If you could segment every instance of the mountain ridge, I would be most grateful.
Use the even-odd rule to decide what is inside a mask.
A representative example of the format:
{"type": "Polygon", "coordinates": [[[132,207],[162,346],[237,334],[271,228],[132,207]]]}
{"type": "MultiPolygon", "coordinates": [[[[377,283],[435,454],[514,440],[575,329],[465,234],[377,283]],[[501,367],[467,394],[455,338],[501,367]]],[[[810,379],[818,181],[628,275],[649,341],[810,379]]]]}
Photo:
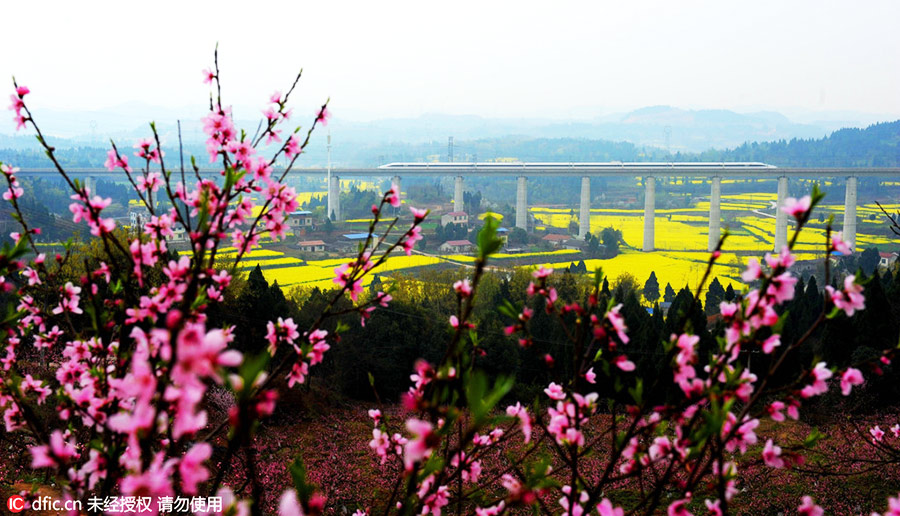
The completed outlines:
{"type": "MultiPolygon", "coordinates": [[[[827,122],[815,123],[797,122],[777,111],[761,110],[743,113],[727,109],[686,109],[665,105],[654,105],[629,111],[585,118],[560,119],[528,117],[512,118],[494,118],[471,114],[426,113],[416,117],[385,118],[368,121],[356,121],[335,117],[328,128],[335,142],[356,145],[403,142],[415,144],[436,141],[447,141],[448,136],[463,140],[510,136],[538,138],[580,138],[628,141],[639,146],[654,146],[677,152],[695,152],[736,147],[748,141],[767,141],[783,139],[822,137],[839,128],[827,122]]],[[[110,137],[117,140],[136,138],[148,135],[147,123],[153,118],[168,141],[177,139],[176,120],[181,117],[183,138],[186,143],[201,143],[205,138],[201,129],[202,110],[160,108],[133,101],[109,110],[68,110],[36,109],[35,116],[47,134],[61,139],[57,146],[105,145],[110,137]]],[[[259,111],[243,106],[234,109],[237,124],[250,130],[257,126],[259,111]]],[[[0,132],[0,148],[33,148],[30,142],[13,137],[11,125],[0,132]]],[[[858,121],[841,126],[864,127],[865,123],[858,121]]],[[[295,119],[304,124],[301,114],[295,112],[295,119]]]]}

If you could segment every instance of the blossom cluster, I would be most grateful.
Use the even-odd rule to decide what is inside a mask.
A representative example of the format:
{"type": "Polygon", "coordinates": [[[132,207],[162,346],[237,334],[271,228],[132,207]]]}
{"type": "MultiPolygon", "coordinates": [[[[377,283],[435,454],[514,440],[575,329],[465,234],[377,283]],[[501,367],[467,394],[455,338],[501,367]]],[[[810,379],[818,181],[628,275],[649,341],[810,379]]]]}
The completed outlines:
{"type": "MultiPolygon", "coordinates": [[[[335,269],[336,295],[310,327],[303,329],[290,317],[267,322],[263,358],[246,356],[232,347],[237,329],[214,327],[206,309],[224,298],[241,257],[266,236],[284,239],[289,214],[297,208],[296,192],[283,181],[316,125],[328,122],[327,103],[319,108],[307,136],[281,128],[291,117],[287,94],[274,93],[262,113],[261,132],[251,138],[235,126],[230,108],[215,94],[203,123],[209,160],[219,168],[218,177],[177,178],[166,167],[158,133],[134,143],[134,155],[144,166],[136,172],[114,144],[105,165],[126,175],[151,216],[141,228],[118,228],[107,210],[111,202],[70,178],[40,134],[24,100],[30,89],[16,84],[11,106],[19,129],[30,123],[72,192],[72,222],[85,224],[102,249],[100,258],[84,264],[68,264],[68,254],[48,261],[31,240],[41,229],[28,226],[16,202],[25,193],[12,166],[0,164],[8,189],[3,195],[20,217],[23,231],[12,234],[16,247],[0,252],[0,282],[6,290],[16,289],[16,314],[4,322],[0,405],[6,431],[27,434],[32,467],[55,477],[65,497],[76,499],[88,495],[175,500],[212,494],[222,503],[194,510],[200,514],[250,514],[259,499],[243,499],[223,482],[226,470],[241,462],[254,497],[260,490],[253,445],[260,420],[275,413],[281,381],[289,388],[308,383],[310,373],[339,339],[338,330],[326,330],[324,324],[344,295],[363,326],[375,310],[390,306],[389,289],[366,296],[363,281],[396,250],[412,254],[428,211],[410,207],[412,223],[389,238],[398,218],[381,234],[379,224],[386,208],[402,206],[400,192],[394,184],[374,207],[368,237],[358,254],[335,269]],[[206,401],[214,384],[234,396],[226,418],[214,422],[206,401]],[[177,228],[188,234],[190,253],[176,257],[168,243],[177,228]],[[231,243],[238,251],[230,268],[216,261],[219,248],[231,243]],[[27,359],[47,353],[53,360],[37,369],[27,359]],[[168,196],[168,210],[153,200],[153,194],[168,196]],[[21,258],[29,245],[36,257],[27,265],[21,258]],[[275,165],[281,155],[290,162],[283,171],[275,165]],[[74,277],[61,274],[64,266],[76,270],[74,277]]],[[[510,378],[491,379],[475,366],[480,344],[472,308],[491,250],[500,246],[490,219],[479,236],[480,251],[471,277],[453,283],[458,310],[448,318],[453,332],[445,357],[438,362],[417,361],[403,400],[403,421],[393,422],[379,409],[369,410],[373,425],[368,445],[378,463],[394,465],[398,476],[384,512],[441,516],[455,506],[486,516],[532,507],[568,515],[622,516],[626,510],[614,501],[616,485],[633,480],[650,484],[640,509],[651,512],[665,505],[668,515],[686,515],[701,501],[709,514],[723,515],[738,492],[738,456],[759,453],[760,464],[780,470],[804,463],[802,452],[763,434],[760,419],[798,419],[801,405],[837,386],[845,397],[865,382],[863,365],[838,370],[816,360],[792,386],[767,392],[767,379],[798,344],[781,342],[779,309],[795,295],[791,245],[749,263],[742,276],[749,285],[735,300],[720,304],[724,330],[703,354],[699,335],[683,324],[662,345],[672,371],[658,378],[670,388],[665,402],[648,402],[631,356],[636,353],[621,303],[600,294],[600,273],[585,300],[562,299],[550,268],[534,270],[523,307],[505,307],[510,321],[505,330],[523,349],[536,347],[530,330],[536,314],[560,323],[571,342],[540,358],[556,376],[531,407],[519,402],[500,408],[512,385],[510,378]],[[488,473],[487,458],[513,439],[521,451],[502,472],[488,473]],[[768,355],[775,365],[760,379],[743,359],[749,352],[768,355]],[[588,476],[580,466],[586,456],[600,450],[609,457],[604,471],[588,476]],[[536,459],[545,450],[553,454],[553,460],[536,459]]],[[[301,462],[290,468],[294,484],[277,498],[279,516],[322,514],[328,501],[307,482],[301,462]]],[[[839,287],[829,286],[821,320],[865,309],[864,285],[849,274],[839,287]]],[[[787,200],[783,208],[802,228],[821,196],[787,200]]],[[[868,429],[874,446],[900,437],[900,426],[868,429]]],[[[806,495],[796,508],[800,514],[822,515],[822,508],[806,495]]],[[[838,233],[826,245],[828,252],[850,252],[838,233]]],[[[203,72],[205,81],[218,87],[218,67],[203,72]]],[[[888,514],[900,514],[900,497],[888,499],[888,514]]]]}
{"type": "MultiPolygon", "coordinates": [[[[576,326],[566,331],[569,336],[585,335],[584,340],[573,339],[573,376],[560,383],[552,382],[543,390],[549,401],[543,414],[533,419],[521,402],[507,407],[505,416],[516,419],[525,444],[537,449],[541,442],[532,442],[532,426],[541,428],[539,441],[550,439],[544,446],[556,452],[561,465],[558,503],[565,515],[596,514],[618,516],[626,511],[601,495],[610,483],[635,478],[648,479],[653,489],[673,488],[682,495],[667,505],[668,515],[690,515],[694,492],[710,487],[714,495],[702,501],[709,515],[725,514],[732,499],[739,493],[736,454],[744,455],[760,446],[760,461],[769,468],[784,469],[805,463],[803,453],[777,445],[773,438],[760,438],[760,416],[782,423],[786,416],[797,420],[803,401],[828,392],[834,379],[844,397],[866,380],[857,366],[837,371],[823,362],[814,363],[794,386],[763,403],[767,378],[758,378],[741,358],[752,352],[773,356],[776,360],[796,348],[799,343],[781,344],[779,307],[793,299],[797,278],[789,271],[795,260],[789,245],[777,253],[766,253],[762,262],[751,259],[742,277],[751,287],[734,300],[720,303],[724,331],[705,364],[698,350],[700,337],[685,329],[672,335],[665,348],[671,354],[672,382],[683,396],[678,402],[654,406],[642,405],[639,384],[631,392],[636,402],[626,406],[620,426],[598,427],[600,393],[581,390],[596,385],[601,374],[617,383],[636,366],[622,350],[630,342],[629,331],[621,312],[623,304],[601,303],[599,273],[587,302],[562,301],[552,282],[552,269],[538,267],[526,291],[530,302],[516,312],[506,311],[513,320],[506,328],[506,335],[515,336],[521,347],[530,348],[534,344],[528,328],[539,308],[563,324],[574,319],[576,326]],[[586,449],[596,445],[603,435],[609,435],[614,470],[608,470],[597,486],[580,477],[578,463],[586,449]]],[[[390,431],[379,410],[369,411],[375,422],[370,446],[382,463],[392,458],[402,464],[412,497],[396,501],[396,507],[424,514],[438,514],[455,499],[467,496],[449,480],[479,478],[483,469],[476,459],[465,470],[466,459],[477,457],[479,446],[490,444],[508,433],[508,419],[489,420],[479,426],[455,418],[455,413],[446,390],[474,372],[459,369],[450,349],[448,362],[435,364],[419,361],[403,406],[415,414],[405,421],[406,434],[390,431]],[[451,462],[432,468],[430,459],[441,449],[450,451],[451,462]],[[477,437],[466,442],[458,440],[471,433],[477,437]]],[[[476,515],[499,515],[519,504],[533,504],[549,491],[540,476],[504,474],[498,479],[506,494],[492,504],[478,505],[476,515]]],[[[829,287],[826,307],[850,316],[864,308],[863,286],[849,274],[840,289],[829,287]]],[[[821,197],[817,194],[785,203],[784,210],[798,221],[798,232],[821,197]]],[[[451,286],[461,302],[471,303],[478,280],[477,270],[474,280],[462,279],[451,286]]],[[[822,514],[822,509],[807,495],[796,508],[800,514],[822,514]]],[[[476,328],[461,310],[449,320],[453,329],[476,328]]],[[[828,251],[850,252],[838,233],[827,244],[828,251]]],[[[873,441],[880,442],[887,434],[876,425],[870,431],[873,441]]],[[[546,364],[552,367],[558,357],[544,356],[546,364]]],[[[470,393],[463,389],[455,395],[463,399],[470,393]]],[[[896,424],[890,431],[899,436],[896,424]]],[[[549,466],[543,474],[554,474],[549,466]]],[[[886,354],[880,361],[890,363],[886,354]]],[[[714,252],[710,264],[719,256],[714,252]]]]}
{"type": "MultiPolygon", "coordinates": [[[[14,166],[0,164],[9,189],[3,195],[18,214],[24,231],[12,234],[17,246],[0,254],[0,270],[16,281],[0,276],[3,289],[17,289],[18,314],[4,325],[0,406],[7,432],[22,432],[38,443],[30,447],[31,466],[56,476],[65,497],[76,499],[89,495],[171,499],[211,492],[223,503],[195,511],[199,514],[249,514],[252,500],[241,500],[221,481],[237,450],[250,446],[258,420],[273,414],[279,395],[272,378],[286,378],[288,387],[305,382],[311,367],[321,363],[335,335],[320,327],[333,305],[346,294],[357,302],[363,277],[379,267],[395,247],[411,254],[428,211],[412,208],[413,222],[382,255],[362,251],[350,267],[332,302],[312,328],[302,332],[291,318],[269,322],[266,338],[270,357],[288,355],[272,368],[247,366],[251,362],[232,347],[236,329],[212,327],[205,314],[208,306],[222,300],[242,256],[257,245],[263,233],[272,239],[285,238],[288,215],[299,207],[295,190],[283,183],[292,163],[303,151],[316,124],[328,123],[327,104],[318,109],[304,140],[295,130],[282,142],[282,124],[289,120],[288,95],[274,94],[263,113],[266,123],[263,133],[252,139],[235,126],[230,109],[217,96],[203,122],[210,162],[220,166],[219,178],[203,177],[196,168],[193,183],[182,173],[178,179],[166,168],[159,136],[151,123],[152,137],[136,141],[134,156],[144,163],[137,171],[113,143],[105,166],[126,176],[149,213],[148,220],[135,228],[118,228],[107,212],[111,202],[72,178],[56,160],[24,102],[30,89],[16,85],[12,106],[19,130],[31,123],[59,173],[72,189],[72,222],[85,224],[101,246],[101,257],[83,264],[69,264],[69,253],[50,264],[30,239],[41,231],[28,226],[16,202],[24,193],[14,166]],[[210,385],[219,385],[235,394],[226,421],[211,421],[205,402],[210,385]],[[49,376],[40,376],[29,369],[32,348],[53,357],[49,376]],[[188,236],[190,254],[175,255],[169,242],[179,228],[188,236]],[[229,243],[239,249],[233,263],[217,263],[217,249],[229,243]],[[226,456],[213,459],[213,441],[224,436],[230,444],[226,456]],[[30,246],[36,256],[27,266],[20,258],[30,246]],[[291,161],[284,171],[274,165],[281,154],[291,161]],[[166,210],[154,195],[168,196],[166,210]],[[49,420],[37,415],[49,406],[49,420]],[[74,268],[76,279],[62,273],[74,268]]],[[[285,514],[315,514],[324,508],[325,498],[301,496],[291,489],[282,496],[281,511],[285,514]]],[[[376,307],[386,307],[392,298],[383,292],[354,307],[364,322],[376,307]]],[[[472,482],[478,478],[478,462],[461,454],[456,462],[472,482]]],[[[399,205],[399,191],[387,191],[381,204],[399,205]]],[[[204,73],[208,83],[218,85],[218,68],[204,73]]],[[[382,244],[391,230],[377,236],[374,222],[370,234],[382,244]]],[[[382,206],[374,207],[377,220],[382,206]]]]}

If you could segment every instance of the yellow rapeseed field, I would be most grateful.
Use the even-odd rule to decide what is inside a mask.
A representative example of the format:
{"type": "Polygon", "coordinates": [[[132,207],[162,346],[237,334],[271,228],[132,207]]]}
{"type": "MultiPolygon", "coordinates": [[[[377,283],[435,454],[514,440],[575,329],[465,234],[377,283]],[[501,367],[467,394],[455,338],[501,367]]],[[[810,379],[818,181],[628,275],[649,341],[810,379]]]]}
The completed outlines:
{"type": "MultiPolygon", "coordinates": [[[[651,270],[655,270],[662,286],[668,281],[675,287],[686,284],[693,287],[703,274],[707,258],[709,200],[704,200],[687,209],[656,209],[655,214],[655,253],[644,253],[636,251],[642,247],[644,218],[642,209],[592,209],[590,225],[592,234],[598,234],[605,226],[621,230],[626,247],[625,253],[611,260],[586,260],[588,269],[601,264],[609,277],[613,278],[624,272],[647,276],[651,270]]],[[[761,256],[772,249],[774,240],[776,191],[725,195],[721,196],[722,228],[731,231],[714,272],[726,286],[726,277],[739,283],[740,269],[751,255],[761,256]]],[[[872,246],[887,248],[897,245],[896,239],[874,233],[883,232],[884,220],[879,207],[873,204],[858,205],[857,236],[857,251],[872,246]]],[[[794,249],[799,259],[811,259],[824,257],[825,231],[820,228],[805,228],[794,249]]],[[[572,222],[578,220],[578,207],[568,209],[535,207],[530,210],[541,225],[558,228],[568,228],[572,222]]],[[[843,204],[821,205],[816,211],[836,215],[835,230],[840,231],[843,212],[843,204]]],[[[900,210],[900,204],[882,205],[891,213],[900,210]]],[[[792,237],[794,230],[793,221],[789,220],[788,237],[792,237]]],[[[548,262],[559,267],[568,266],[571,262],[548,262]]]]}
{"type": "Polygon", "coordinates": [[[251,269],[258,265],[262,267],[287,266],[299,266],[304,264],[304,261],[300,259],[291,257],[284,257],[282,258],[259,259],[249,258],[242,259],[239,268],[242,269],[251,269]]]}
{"type": "Polygon", "coordinates": [[[317,191],[315,192],[298,192],[296,196],[297,202],[302,205],[310,202],[312,198],[323,199],[327,196],[327,192],[323,191],[317,191]]]}
{"type": "MultiPolygon", "coordinates": [[[[272,282],[277,281],[280,286],[300,286],[326,288],[334,286],[332,280],[335,276],[334,269],[349,261],[349,258],[309,261],[305,264],[287,264],[283,267],[273,267],[263,270],[263,274],[267,281],[272,282]]],[[[440,258],[420,255],[406,256],[402,254],[396,256],[391,256],[378,268],[377,272],[381,273],[431,265],[440,263],[440,258]]],[[[278,265],[272,262],[279,260],[260,261],[260,266],[273,265],[278,265]]],[[[371,278],[367,277],[363,284],[367,286],[371,278]]],[[[249,267],[245,268],[246,271],[255,266],[255,262],[249,267]]]]}
{"type": "MultiPolygon", "coordinates": [[[[589,271],[601,266],[612,283],[622,274],[633,274],[641,285],[654,270],[662,288],[668,282],[676,289],[686,286],[694,289],[707,268],[708,222],[709,201],[703,200],[685,209],[658,209],[655,213],[656,252],[642,253],[643,209],[591,209],[590,224],[592,234],[599,234],[606,226],[622,231],[624,246],[621,254],[613,259],[584,259],[589,271]]],[[[760,257],[772,249],[775,229],[775,195],[774,191],[723,195],[721,199],[722,227],[731,233],[712,273],[726,287],[730,283],[737,289],[741,288],[740,273],[750,256],[760,257]]],[[[259,263],[268,282],[277,281],[280,286],[332,288],[333,269],[348,261],[348,257],[304,261],[270,249],[260,248],[246,254],[240,267],[245,274],[259,263]]],[[[883,232],[884,224],[880,209],[873,203],[858,206],[857,249],[876,245],[886,249],[896,246],[896,239],[875,234],[883,232]]],[[[440,263],[470,267],[474,260],[472,255],[408,256],[401,255],[390,258],[377,272],[382,273],[436,265],[440,263]]],[[[519,258],[545,257],[547,266],[562,269],[583,260],[579,251],[573,249],[515,254],[499,253],[494,256],[496,266],[514,265],[519,258]]],[[[573,221],[577,223],[579,210],[576,206],[572,208],[531,207],[530,211],[538,222],[538,229],[549,227],[567,229],[573,221]]],[[[795,251],[800,259],[820,258],[824,255],[825,232],[820,228],[806,228],[798,241],[795,251]]],[[[844,206],[833,204],[819,207],[819,212],[835,215],[839,231],[844,206]]],[[[300,203],[324,196],[326,192],[300,192],[297,197],[300,203]]],[[[375,188],[373,183],[342,180],[342,186],[349,187],[351,183],[363,188],[375,188]]],[[[218,255],[224,260],[235,257],[235,248],[223,248],[218,255]]],[[[890,212],[900,210],[900,204],[893,203],[884,206],[890,212]]],[[[479,218],[489,215],[501,218],[498,213],[482,213],[479,218]]],[[[793,223],[789,220],[789,238],[793,233],[793,223]]],[[[366,218],[352,222],[369,222],[366,218]]]]}

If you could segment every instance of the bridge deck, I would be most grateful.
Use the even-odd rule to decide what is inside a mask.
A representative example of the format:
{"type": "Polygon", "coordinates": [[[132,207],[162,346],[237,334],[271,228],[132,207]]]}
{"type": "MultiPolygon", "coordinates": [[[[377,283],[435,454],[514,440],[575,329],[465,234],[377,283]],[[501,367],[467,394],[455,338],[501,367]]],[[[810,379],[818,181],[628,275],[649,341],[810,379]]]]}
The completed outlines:
{"type": "MultiPolygon", "coordinates": [[[[789,177],[807,178],[876,177],[890,177],[900,179],[900,167],[775,167],[770,165],[753,163],[504,163],[404,163],[387,165],[375,168],[332,168],[332,174],[339,177],[430,177],[451,176],[484,177],[524,176],[528,177],[559,176],[641,177],[648,176],[766,178],[789,177]]],[[[125,177],[122,171],[109,171],[104,168],[73,168],[66,171],[76,176],[125,177]]],[[[292,175],[324,177],[328,172],[326,168],[296,168],[291,171],[292,175]]],[[[18,175],[27,176],[55,175],[57,170],[50,168],[23,168],[18,175]]],[[[219,174],[217,170],[203,169],[200,174],[207,176],[219,174]]]]}

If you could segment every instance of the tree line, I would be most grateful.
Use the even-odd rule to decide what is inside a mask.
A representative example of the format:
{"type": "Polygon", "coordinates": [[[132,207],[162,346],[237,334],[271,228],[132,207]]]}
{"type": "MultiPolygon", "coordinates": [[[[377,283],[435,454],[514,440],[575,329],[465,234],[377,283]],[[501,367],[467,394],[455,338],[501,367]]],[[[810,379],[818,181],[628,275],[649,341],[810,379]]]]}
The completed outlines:
{"type": "MultiPolygon", "coordinates": [[[[363,327],[351,315],[330,324],[348,327],[314,379],[346,397],[361,399],[397,399],[409,386],[408,374],[417,358],[438,361],[444,351],[442,343],[450,330],[447,320],[456,306],[451,284],[464,276],[464,270],[425,270],[415,275],[398,274],[389,281],[378,278],[369,288],[370,294],[391,284],[393,300],[388,308],[376,310],[363,327]]],[[[558,375],[570,374],[568,361],[553,359],[570,353],[569,344],[559,324],[525,293],[531,278],[528,270],[518,269],[513,272],[488,274],[481,286],[475,312],[480,366],[493,375],[515,374],[516,386],[510,398],[531,399],[558,375]],[[529,323],[534,337],[527,350],[508,337],[503,329],[510,323],[496,312],[497,305],[532,306],[535,314],[529,323]]],[[[662,343],[685,322],[700,338],[700,354],[712,351],[720,320],[718,310],[720,301],[736,301],[742,293],[731,287],[723,288],[718,278],[713,279],[703,301],[686,287],[677,291],[667,284],[663,293],[668,309],[662,310],[657,296],[650,310],[642,301],[657,278],[654,271],[643,287],[631,276],[602,281],[601,303],[613,299],[621,305],[631,338],[627,352],[637,366],[636,373],[648,383],[671,369],[662,343]]],[[[866,309],[850,318],[833,318],[806,341],[786,371],[799,371],[819,358],[840,367],[870,358],[896,345],[900,331],[900,278],[891,272],[871,275],[866,287],[866,309]]],[[[237,348],[252,354],[265,345],[266,321],[279,317],[293,317],[302,327],[329,299],[327,290],[294,288],[286,295],[277,283],[269,284],[257,266],[244,281],[238,278],[224,301],[209,314],[213,321],[237,325],[237,348]]],[[[794,298],[778,311],[788,314],[783,331],[783,346],[793,341],[821,312],[824,300],[820,285],[814,276],[797,282],[794,298]]],[[[876,377],[853,399],[857,410],[877,409],[894,404],[900,395],[900,370],[887,364],[881,377],[876,377]]],[[[590,280],[576,265],[553,280],[561,303],[585,298],[590,288],[590,280]]],[[[766,371],[770,357],[755,350],[743,350],[739,359],[760,375],[766,371]]],[[[775,382],[791,382],[790,373],[783,373],[775,382]]]]}

